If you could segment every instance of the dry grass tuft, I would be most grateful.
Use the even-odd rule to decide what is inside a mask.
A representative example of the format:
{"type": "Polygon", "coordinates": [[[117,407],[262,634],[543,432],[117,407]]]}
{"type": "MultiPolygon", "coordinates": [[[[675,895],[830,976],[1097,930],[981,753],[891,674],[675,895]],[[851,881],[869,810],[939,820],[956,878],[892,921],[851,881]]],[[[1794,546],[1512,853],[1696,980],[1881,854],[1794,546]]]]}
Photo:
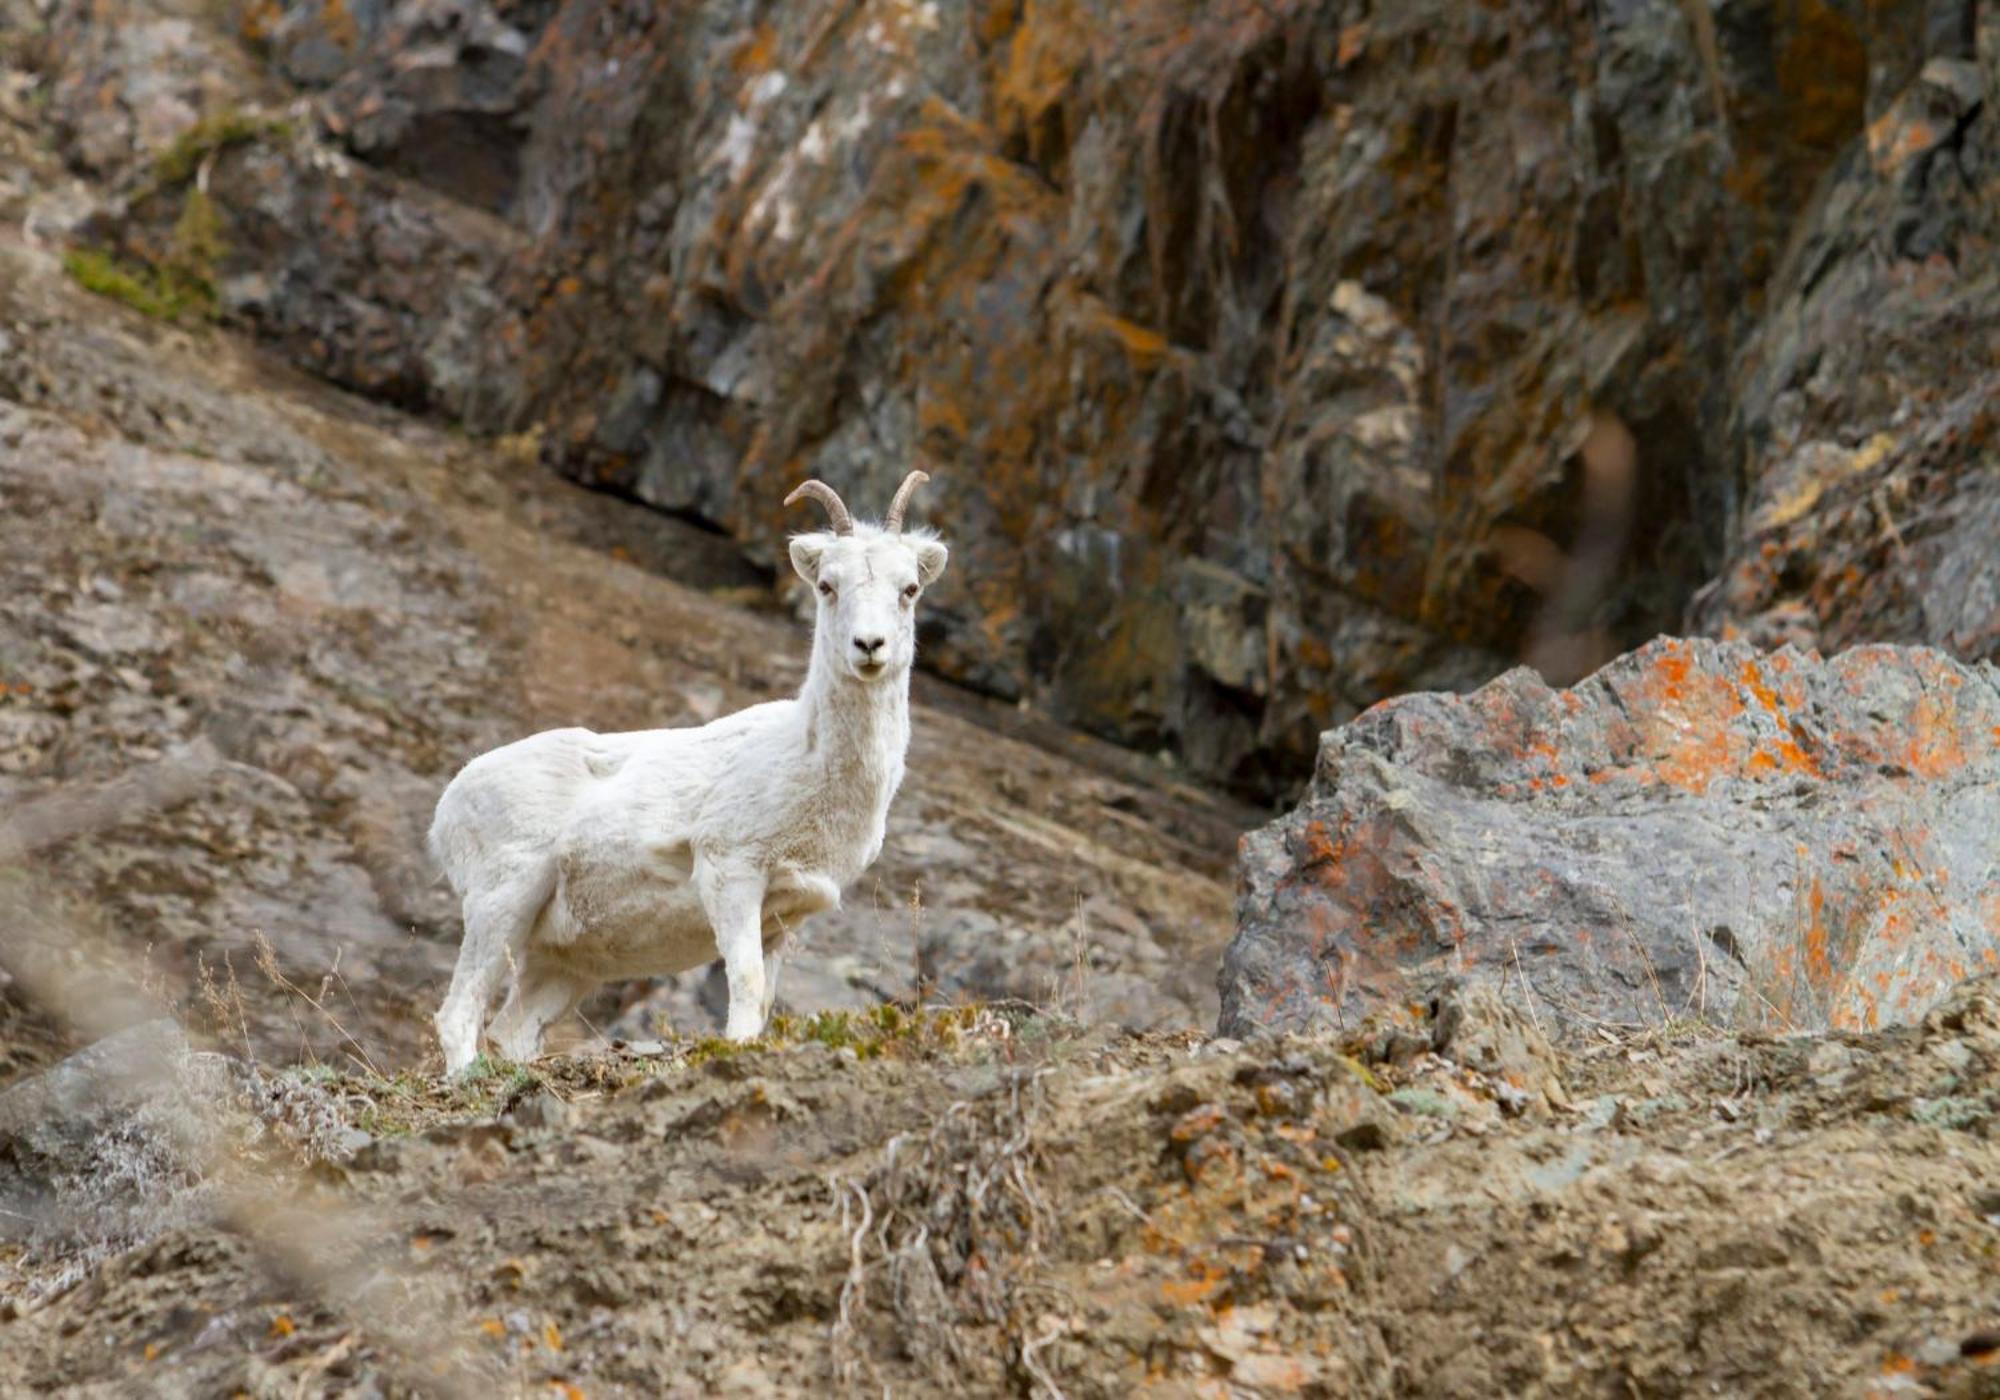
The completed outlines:
{"type": "Polygon", "coordinates": [[[940,1387],[957,1388],[967,1370],[966,1327],[995,1326],[1008,1338],[1008,1360],[1048,1395],[1063,1395],[1037,1359],[1029,1322],[1049,1311],[1048,1286],[1033,1281],[1034,1264],[1058,1223],[1036,1185],[1038,1111],[1042,1105],[1042,1070],[1009,1073],[1003,1093],[950,1105],[924,1135],[901,1134],[889,1141],[879,1165],[859,1179],[828,1179],[848,1242],[848,1265],[831,1334],[838,1374],[845,1386],[881,1384],[870,1360],[870,1333],[893,1333],[900,1349],[917,1359],[940,1387]]]}

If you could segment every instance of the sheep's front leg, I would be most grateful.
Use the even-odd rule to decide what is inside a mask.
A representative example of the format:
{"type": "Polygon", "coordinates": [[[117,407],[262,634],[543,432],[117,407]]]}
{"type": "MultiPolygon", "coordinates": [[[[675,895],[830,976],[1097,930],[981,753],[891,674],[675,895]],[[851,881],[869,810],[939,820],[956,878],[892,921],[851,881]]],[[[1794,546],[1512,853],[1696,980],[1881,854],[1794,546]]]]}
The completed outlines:
{"type": "Polygon", "coordinates": [[[696,870],[696,887],[726,969],[729,1000],[725,1036],[738,1042],[755,1038],[763,1029],[767,987],[761,932],[765,879],[759,871],[741,868],[719,867],[702,862],[696,870]]]}
{"type": "Polygon", "coordinates": [[[764,913],[765,981],[761,1018],[768,1024],[775,1001],[780,971],[793,928],[800,919],[822,910],[840,907],[840,888],[824,876],[789,865],[779,868],[767,884],[767,900],[764,913]]]}

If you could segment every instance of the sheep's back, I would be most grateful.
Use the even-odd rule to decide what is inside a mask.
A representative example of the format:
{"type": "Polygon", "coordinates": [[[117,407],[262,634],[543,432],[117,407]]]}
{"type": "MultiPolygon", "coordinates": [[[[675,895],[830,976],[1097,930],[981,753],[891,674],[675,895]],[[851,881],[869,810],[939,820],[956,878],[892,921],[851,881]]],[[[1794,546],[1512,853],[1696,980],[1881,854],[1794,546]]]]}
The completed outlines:
{"type": "Polygon", "coordinates": [[[584,793],[621,771],[636,748],[633,735],[600,735],[581,727],[546,731],[487,752],[469,762],[447,787],[439,801],[430,834],[431,851],[457,891],[463,893],[474,884],[483,884],[540,855],[546,856],[584,793]]]}

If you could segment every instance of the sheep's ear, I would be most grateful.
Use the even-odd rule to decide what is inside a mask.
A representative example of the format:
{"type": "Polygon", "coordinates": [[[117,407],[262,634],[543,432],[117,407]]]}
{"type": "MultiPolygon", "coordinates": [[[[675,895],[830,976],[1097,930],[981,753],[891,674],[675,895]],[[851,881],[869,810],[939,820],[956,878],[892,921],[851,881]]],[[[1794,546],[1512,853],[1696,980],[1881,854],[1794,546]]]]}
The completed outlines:
{"type": "Polygon", "coordinates": [[[796,572],[809,584],[817,583],[823,556],[831,541],[831,537],[823,532],[794,536],[789,543],[790,558],[796,572]]]}
{"type": "Polygon", "coordinates": [[[948,558],[948,550],[942,542],[935,540],[913,540],[920,582],[927,587],[944,572],[948,558]]]}

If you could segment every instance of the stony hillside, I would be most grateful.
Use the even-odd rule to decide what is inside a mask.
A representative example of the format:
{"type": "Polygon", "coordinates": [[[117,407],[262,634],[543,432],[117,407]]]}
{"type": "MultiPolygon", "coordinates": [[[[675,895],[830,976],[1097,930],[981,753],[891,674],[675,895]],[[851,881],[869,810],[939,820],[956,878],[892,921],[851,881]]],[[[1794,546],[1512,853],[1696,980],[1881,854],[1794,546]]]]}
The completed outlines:
{"type": "Polygon", "coordinates": [[[1798,1037],[1678,1022],[1650,1032],[1607,1026],[1552,1048],[1535,1016],[1478,991],[1311,1039],[1226,1040],[1115,1025],[1207,1026],[1237,810],[1165,779],[1156,765],[938,690],[918,708],[918,754],[880,882],[810,940],[794,996],[869,1009],[788,1017],[747,1053],[705,1039],[696,984],[624,1012],[624,1040],[569,1026],[563,1057],[440,1083],[424,1023],[449,956],[450,918],[414,854],[414,825],[456,754],[559,713],[692,718],[792,680],[798,626],[664,575],[726,572],[728,555],[517,459],[324,389],[217,331],[170,329],[75,289],[49,250],[0,247],[6,598],[4,985],[0,985],[0,1392],[96,1396],[916,1394],[1992,1396],[2000,1355],[2000,1015],[1991,978],[1965,983],[1913,1027],[1798,1037]]]}
{"type": "MultiPolygon", "coordinates": [[[[186,744],[215,755],[193,801],[55,846],[38,858],[50,884],[74,892],[183,999],[209,974],[253,983],[256,939],[268,940],[286,977],[308,985],[337,970],[350,1029],[378,1066],[420,1064],[457,936],[457,914],[421,849],[432,803],[456,765],[501,740],[584,717],[603,730],[694,722],[797,686],[806,658],[803,626],[741,603],[769,592],[709,538],[569,486],[526,462],[322,389],[215,332],[166,328],[75,288],[50,254],[1,238],[0,482],[6,693],[0,700],[0,779],[8,805],[191,762],[186,744]]],[[[928,687],[886,854],[841,913],[819,920],[785,975],[788,1000],[818,1010],[914,994],[1076,999],[1076,1010],[1144,1027],[1212,1024],[1215,961],[1229,934],[1229,859],[1248,813],[1179,783],[1160,766],[939,687],[928,687]]],[[[707,1028],[697,980],[646,1007],[594,1004],[594,1022],[644,1031],[649,1010],[684,1028],[707,1028]]],[[[265,1054],[295,1054],[302,1035],[326,1054],[325,1026],[299,1031],[268,996],[252,999],[250,1044],[265,1054]]]]}
{"type": "Polygon", "coordinates": [[[2000,507],[1996,461],[2000,8],[1981,2],[1683,4],[883,0],[845,7],[721,0],[0,0],[0,1395],[1515,1395],[2000,1396],[2000,848],[1994,846],[2000,507]],[[595,996],[538,1061],[441,1081],[430,1027],[459,928],[418,839],[441,784],[468,755],[541,726],[693,723],[795,686],[807,640],[779,570],[784,490],[809,473],[873,499],[917,460],[956,561],[925,630],[909,771],[881,860],[788,961],[772,1034],[748,1049],[714,1041],[719,989],[705,973],[595,996]],[[1567,691],[1518,672],[1471,695],[1413,694],[1322,732],[1395,691],[1471,689],[1525,655],[1559,681],[1683,624],[1728,640],[1655,643],[1567,691]],[[1860,640],[1929,641],[1942,650],[1811,656],[1860,640]]]}
{"type": "Polygon", "coordinates": [[[785,1022],[753,1050],[686,1041],[488,1071],[457,1087],[308,1065],[281,1070],[184,1050],[166,1021],[126,1032],[45,1080],[0,1092],[0,1188],[18,1205],[31,1181],[38,1224],[0,1255],[0,1387],[18,1394],[645,1396],[958,1393],[1057,1396],[1715,1395],[1992,1397],[1999,1372],[2000,988],[1989,978],[1963,985],[1916,1028],[1834,1038],[1615,1036],[1560,1054],[1494,998],[1453,1003],[1423,1030],[1245,1043],[1109,1031],[1029,1012],[893,1010],[785,1022]]]}

